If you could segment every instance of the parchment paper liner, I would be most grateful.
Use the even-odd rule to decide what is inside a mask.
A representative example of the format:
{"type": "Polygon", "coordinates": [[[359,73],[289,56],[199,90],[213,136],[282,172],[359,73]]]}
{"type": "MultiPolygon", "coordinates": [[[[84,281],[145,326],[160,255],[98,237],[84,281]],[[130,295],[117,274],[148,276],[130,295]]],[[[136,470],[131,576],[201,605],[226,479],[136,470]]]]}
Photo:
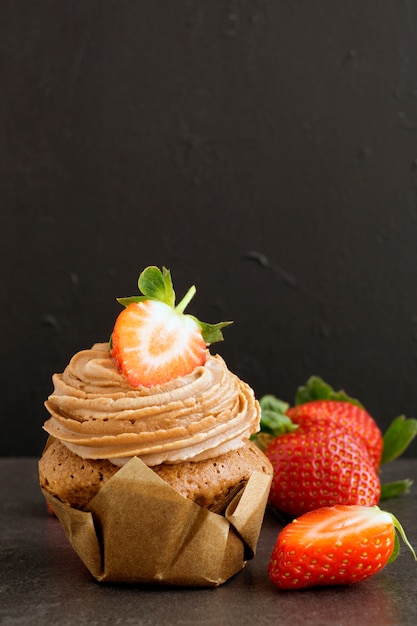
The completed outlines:
{"type": "Polygon", "coordinates": [[[171,585],[215,587],[223,583],[243,568],[248,560],[254,557],[269,492],[271,477],[255,471],[248,482],[227,507],[224,516],[213,513],[182,496],[135,456],[111,478],[92,499],[85,511],[74,509],[60,502],[43,490],[44,495],[60,521],[71,544],[92,575],[99,581],[131,583],[147,583],[171,585]]]}

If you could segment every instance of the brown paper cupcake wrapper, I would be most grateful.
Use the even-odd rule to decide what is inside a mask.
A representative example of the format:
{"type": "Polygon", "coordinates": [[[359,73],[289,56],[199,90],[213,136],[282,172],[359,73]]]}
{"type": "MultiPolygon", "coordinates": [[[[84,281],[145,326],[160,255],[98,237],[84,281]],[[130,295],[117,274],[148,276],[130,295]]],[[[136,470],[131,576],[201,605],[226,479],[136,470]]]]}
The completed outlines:
{"type": "Polygon", "coordinates": [[[248,560],[254,557],[269,492],[271,477],[255,471],[248,482],[227,507],[224,516],[213,513],[182,496],[135,456],[119,470],[101,489],[83,512],[62,503],[43,490],[45,497],[60,521],[71,544],[92,575],[99,581],[113,582],[215,587],[223,583],[243,568],[248,560]]]}

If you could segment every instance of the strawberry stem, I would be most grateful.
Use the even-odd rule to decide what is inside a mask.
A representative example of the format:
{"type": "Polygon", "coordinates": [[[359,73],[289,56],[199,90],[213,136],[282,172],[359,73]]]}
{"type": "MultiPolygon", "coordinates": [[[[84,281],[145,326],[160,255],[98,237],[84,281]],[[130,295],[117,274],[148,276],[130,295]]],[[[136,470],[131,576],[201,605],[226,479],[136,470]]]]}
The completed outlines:
{"type": "Polygon", "coordinates": [[[174,309],[179,313],[183,313],[185,309],[191,300],[194,296],[196,292],[196,288],[193,284],[190,288],[185,295],[178,305],[174,309]]]}

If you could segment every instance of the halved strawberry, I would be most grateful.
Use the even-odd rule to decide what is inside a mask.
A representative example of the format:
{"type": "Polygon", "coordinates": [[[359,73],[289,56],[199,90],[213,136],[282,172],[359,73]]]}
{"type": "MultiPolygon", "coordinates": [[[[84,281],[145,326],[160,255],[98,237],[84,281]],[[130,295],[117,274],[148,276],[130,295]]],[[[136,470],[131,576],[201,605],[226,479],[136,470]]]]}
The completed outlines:
{"type": "Polygon", "coordinates": [[[192,372],[194,368],[205,363],[206,357],[206,344],[202,336],[201,330],[195,321],[180,314],[164,303],[150,300],[131,304],[121,312],[116,321],[112,336],[112,354],[120,369],[132,385],[150,386],[160,384],[192,372]]]}
{"type": "Polygon", "coordinates": [[[190,288],[179,304],[175,307],[175,296],[169,270],[152,266],[145,269],[139,277],[138,284],[143,295],[117,299],[125,307],[116,320],[111,339],[111,353],[120,370],[133,386],[144,386],[149,387],[167,382],[181,376],[191,373],[196,367],[205,363],[207,355],[207,345],[223,339],[221,328],[232,322],[223,322],[213,325],[201,322],[193,316],[184,314],[184,310],[196,291],[194,286],[190,288]]]}
{"type": "Polygon", "coordinates": [[[273,584],[280,589],[297,589],[323,585],[335,585],[356,583],[372,576],[395,559],[399,551],[399,543],[396,531],[397,530],[415,558],[415,552],[409,543],[399,522],[393,515],[376,507],[336,505],[317,509],[301,516],[286,526],[280,533],[269,562],[268,575],[273,584]]]}

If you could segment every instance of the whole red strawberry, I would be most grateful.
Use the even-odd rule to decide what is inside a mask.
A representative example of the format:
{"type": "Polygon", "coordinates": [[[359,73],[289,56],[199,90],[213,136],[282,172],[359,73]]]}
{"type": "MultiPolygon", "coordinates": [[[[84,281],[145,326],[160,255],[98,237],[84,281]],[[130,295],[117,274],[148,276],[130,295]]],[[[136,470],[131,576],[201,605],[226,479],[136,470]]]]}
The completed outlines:
{"type": "Polygon", "coordinates": [[[268,575],[273,584],[280,589],[297,589],[323,585],[335,585],[356,583],[372,576],[397,557],[399,546],[396,529],[416,559],[415,552],[409,543],[399,522],[393,515],[376,507],[336,505],[317,509],[303,515],[286,526],[280,533],[269,562],[268,575]]]}
{"type": "Polygon", "coordinates": [[[345,503],[359,503],[369,498],[374,505],[378,501],[377,492],[380,499],[392,498],[408,492],[412,482],[409,478],[380,485],[377,474],[383,465],[400,456],[417,435],[417,419],[407,419],[402,415],[395,418],[383,435],[376,423],[358,400],[346,394],[343,390],[337,391],[317,376],[311,376],[304,385],[298,387],[293,407],[270,393],[259,398],[262,412],[261,431],[252,437],[256,444],[265,452],[269,447],[268,453],[276,469],[271,492],[271,500],[277,507],[295,516],[301,512],[299,508],[301,499],[306,509],[317,507],[317,501],[328,504],[345,503]],[[353,457],[356,469],[354,481],[346,476],[347,467],[350,472],[353,457]],[[333,428],[338,429],[338,433],[333,432],[334,441],[329,452],[326,432],[331,434],[333,428]],[[309,450],[307,429],[320,425],[321,433],[314,429],[309,450]],[[347,463],[345,452],[348,446],[354,451],[352,458],[347,463]],[[328,424],[327,431],[323,426],[323,422],[328,424]],[[335,499],[330,502],[331,493],[335,499]],[[295,453],[296,443],[300,444],[295,453]],[[337,458],[333,455],[337,449],[337,458]]]}
{"type": "Polygon", "coordinates": [[[367,449],[370,456],[376,469],[379,469],[383,447],[383,438],[382,433],[375,421],[365,409],[351,402],[334,400],[315,400],[289,408],[287,414],[294,424],[306,424],[316,420],[327,420],[347,429],[354,436],[360,438],[367,449]]]}
{"type": "Polygon", "coordinates": [[[378,503],[380,495],[380,483],[377,473],[364,445],[347,430],[327,420],[318,419],[299,426],[291,432],[275,437],[265,450],[266,455],[273,465],[273,476],[269,499],[272,504],[283,513],[293,516],[297,516],[314,509],[337,504],[371,506],[378,503]]]}

